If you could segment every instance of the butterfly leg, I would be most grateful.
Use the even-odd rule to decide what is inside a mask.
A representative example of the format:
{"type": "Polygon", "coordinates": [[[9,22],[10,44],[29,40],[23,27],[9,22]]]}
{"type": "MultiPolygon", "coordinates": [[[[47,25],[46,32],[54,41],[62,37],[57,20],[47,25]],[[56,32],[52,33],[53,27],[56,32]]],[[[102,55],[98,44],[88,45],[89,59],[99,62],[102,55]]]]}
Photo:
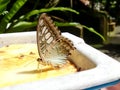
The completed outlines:
{"type": "Polygon", "coordinates": [[[42,68],[40,66],[40,62],[43,60],[39,58],[37,60],[38,62],[37,69],[39,72],[39,69],[41,73],[42,72],[42,68]]]}

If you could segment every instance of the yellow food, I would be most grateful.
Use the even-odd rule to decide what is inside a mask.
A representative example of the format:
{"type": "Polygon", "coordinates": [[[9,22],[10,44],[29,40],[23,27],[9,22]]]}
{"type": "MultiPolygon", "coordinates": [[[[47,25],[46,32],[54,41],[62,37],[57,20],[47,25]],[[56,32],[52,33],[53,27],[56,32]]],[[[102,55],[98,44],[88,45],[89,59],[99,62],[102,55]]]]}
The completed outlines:
{"type": "Polygon", "coordinates": [[[64,75],[76,72],[77,71],[75,67],[71,63],[67,63],[62,67],[58,69],[55,69],[50,66],[40,65],[39,64],[40,70],[37,70],[38,64],[37,60],[39,57],[37,49],[37,45],[35,44],[13,44],[15,45],[11,45],[0,48],[0,87],[2,87],[24,83],[28,82],[35,81],[39,80],[56,76],[64,75]]]}

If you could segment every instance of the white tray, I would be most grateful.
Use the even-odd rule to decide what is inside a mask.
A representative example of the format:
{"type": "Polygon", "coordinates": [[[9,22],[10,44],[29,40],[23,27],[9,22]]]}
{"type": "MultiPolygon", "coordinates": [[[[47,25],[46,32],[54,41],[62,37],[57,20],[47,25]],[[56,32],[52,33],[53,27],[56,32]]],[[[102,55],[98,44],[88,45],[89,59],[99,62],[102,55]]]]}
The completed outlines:
{"type": "MultiPolygon", "coordinates": [[[[48,79],[38,81],[34,82],[27,83],[25,84],[21,84],[13,86],[2,88],[0,88],[0,90],[2,89],[3,90],[79,90],[87,88],[96,86],[107,83],[115,81],[120,79],[120,63],[112,58],[95,49],[84,42],[84,40],[73,35],[68,33],[63,33],[62,35],[68,38],[73,41],[75,47],[82,53],[95,63],[96,63],[97,67],[94,68],[89,70],[79,72],[72,74],[68,74],[70,75],[56,77],[48,79]]],[[[36,32],[24,32],[22,33],[16,33],[4,34],[0,34],[0,47],[11,44],[16,43],[36,43],[36,32]]]]}

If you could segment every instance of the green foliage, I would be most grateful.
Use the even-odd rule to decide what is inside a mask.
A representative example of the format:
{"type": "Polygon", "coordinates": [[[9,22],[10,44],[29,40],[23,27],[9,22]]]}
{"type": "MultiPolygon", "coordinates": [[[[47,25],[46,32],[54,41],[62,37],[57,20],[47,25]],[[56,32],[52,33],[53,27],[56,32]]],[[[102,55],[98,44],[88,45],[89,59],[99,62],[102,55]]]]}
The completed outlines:
{"type": "Polygon", "coordinates": [[[8,14],[5,15],[5,18],[4,16],[0,23],[0,33],[5,32],[7,25],[9,22],[18,11],[25,3],[27,0],[17,0],[13,5],[8,14]]]}
{"type": "Polygon", "coordinates": [[[97,35],[104,41],[106,41],[104,37],[99,33],[97,31],[90,27],[88,27],[84,25],[82,25],[82,26],[91,32],[96,34],[97,35]]]}
{"type": "Polygon", "coordinates": [[[7,30],[7,32],[17,32],[15,31],[19,32],[26,31],[30,28],[34,27],[38,24],[37,23],[36,21],[32,22],[24,21],[20,21],[7,30]]]}
{"type": "Polygon", "coordinates": [[[57,26],[73,26],[77,28],[81,29],[81,27],[82,27],[97,35],[104,41],[106,41],[104,37],[94,29],[90,27],[84,26],[86,25],[82,25],[79,23],[70,22],[68,23],[63,23],[55,22],[57,26]]]}
{"type": "Polygon", "coordinates": [[[56,10],[61,11],[69,11],[74,13],[79,14],[78,12],[72,9],[63,7],[51,7],[53,8],[49,8],[45,9],[45,8],[38,10],[33,10],[28,13],[25,15],[24,15],[15,21],[15,23],[12,23],[15,25],[11,25],[13,26],[9,28],[7,32],[21,31],[24,31],[25,29],[33,27],[37,25],[37,21],[31,22],[23,21],[27,19],[27,20],[31,18],[29,17],[33,17],[31,16],[36,15],[44,12],[48,12],[56,10]]]}
{"type": "Polygon", "coordinates": [[[53,7],[51,8],[43,8],[39,10],[33,10],[26,14],[25,17],[27,19],[28,19],[32,16],[36,14],[47,12],[56,11],[63,11],[63,12],[67,11],[72,12],[78,14],[80,13],[78,12],[77,11],[70,8],[64,7],[53,7]]]}
{"type": "Polygon", "coordinates": [[[6,10],[7,5],[9,4],[10,0],[0,0],[0,15],[2,15],[6,14],[7,11],[6,10]]]}
{"type": "Polygon", "coordinates": [[[70,8],[60,7],[43,8],[42,8],[38,10],[39,9],[33,10],[32,10],[24,15],[20,16],[21,17],[12,21],[11,19],[16,15],[16,14],[20,9],[27,1],[28,0],[17,0],[13,5],[8,14],[5,15],[2,19],[0,23],[0,33],[7,32],[23,31],[27,28],[31,28],[37,25],[37,21],[34,21],[30,22],[30,17],[34,16],[32,15],[36,15],[36,16],[40,14],[40,13],[47,12],[56,11],[56,10],[64,12],[67,11],[72,12],[78,14],[80,13],[70,8]],[[11,23],[9,27],[7,27],[8,23],[11,23]]]}
{"type": "MultiPolygon", "coordinates": [[[[12,1],[8,0],[0,0],[0,20],[1,18],[0,23],[0,33],[16,32],[25,31],[26,31],[34,27],[36,27],[38,18],[38,16],[42,13],[46,12],[46,13],[55,11],[59,11],[65,13],[63,12],[68,12],[78,14],[80,13],[75,10],[67,7],[55,7],[59,2],[61,0],[49,0],[49,3],[46,4],[45,7],[46,8],[42,7],[37,8],[38,2],[40,3],[42,3],[38,1],[40,0],[37,0],[37,4],[36,2],[34,6],[33,4],[33,9],[29,10],[31,11],[26,12],[25,11],[23,15],[18,14],[20,13],[19,12],[24,5],[26,5],[26,3],[30,0],[17,0],[13,2],[12,7],[8,10],[10,11],[6,11],[7,5],[12,1]],[[18,15],[17,18],[14,16],[18,15]],[[34,17],[34,19],[30,19],[32,18],[34,17]]],[[[85,26],[78,23],[71,22],[69,23],[57,23],[56,21],[56,25],[61,26],[74,26],[80,29],[81,29],[81,26],[94,33],[99,36],[104,40],[104,38],[98,33],[93,29],[91,28],[89,28],[85,26]]],[[[34,2],[33,0],[32,2],[34,2]]],[[[34,29],[35,31],[35,28],[34,29]]]]}

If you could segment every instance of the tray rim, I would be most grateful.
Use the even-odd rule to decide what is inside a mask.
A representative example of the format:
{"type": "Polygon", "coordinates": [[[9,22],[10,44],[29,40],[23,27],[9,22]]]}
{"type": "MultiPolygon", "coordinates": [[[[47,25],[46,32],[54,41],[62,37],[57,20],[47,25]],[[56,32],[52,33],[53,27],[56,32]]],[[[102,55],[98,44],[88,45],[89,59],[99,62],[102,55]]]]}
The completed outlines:
{"type": "MultiPolygon", "coordinates": [[[[48,79],[38,81],[22,84],[17,85],[13,86],[11,86],[3,88],[3,89],[8,90],[18,90],[19,88],[20,87],[25,89],[26,90],[34,90],[32,89],[39,90],[45,90],[50,88],[53,90],[57,90],[62,89],[60,90],[75,89],[83,89],[92,87],[103,84],[115,81],[120,79],[120,71],[119,73],[120,64],[119,62],[105,54],[96,49],[85,43],[83,39],[66,32],[61,34],[63,35],[63,36],[68,38],[72,41],[74,45],[79,51],[85,55],[95,63],[97,64],[97,67],[89,70],[87,70],[64,76],[61,76],[48,79]]],[[[26,32],[14,33],[0,34],[0,47],[4,45],[6,45],[16,43],[36,43],[36,31],[32,31],[34,32],[26,32]],[[19,39],[19,40],[16,39],[20,38],[19,39]]]]}

